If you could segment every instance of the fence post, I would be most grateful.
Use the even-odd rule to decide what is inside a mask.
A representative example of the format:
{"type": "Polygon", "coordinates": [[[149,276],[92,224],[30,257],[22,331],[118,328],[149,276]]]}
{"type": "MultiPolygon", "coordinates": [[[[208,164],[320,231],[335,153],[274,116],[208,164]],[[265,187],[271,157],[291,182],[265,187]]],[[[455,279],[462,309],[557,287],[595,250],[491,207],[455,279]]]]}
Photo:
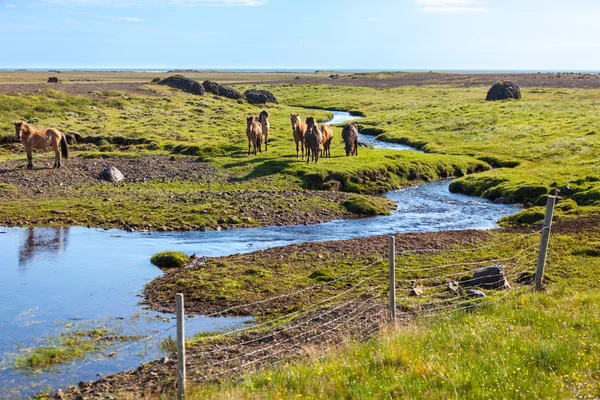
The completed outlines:
{"type": "Polygon", "coordinates": [[[396,299],[395,260],[395,236],[389,236],[388,243],[388,252],[389,274],[389,298],[390,316],[390,320],[393,326],[395,326],[396,320],[396,299]]]}
{"type": "Polygon", "coordinates": [[[178,369],[177,367],[178,375],[177,383],[178,395],[178,400],[186,399],[186,381],[185,348],[184,312],[184,295],[180,293],[176,293],[176,307],[177,329],[177,351],[178,369]]]}
{"type": "Polygon", "coordinates": [[[554,210],[556,200],[556,196],[548,196],[547,201],[546,210],[542,233],[535,278],[535,290],[539,291],[543,290],[543,279],[546,262],[547,253],[554,210]]]}

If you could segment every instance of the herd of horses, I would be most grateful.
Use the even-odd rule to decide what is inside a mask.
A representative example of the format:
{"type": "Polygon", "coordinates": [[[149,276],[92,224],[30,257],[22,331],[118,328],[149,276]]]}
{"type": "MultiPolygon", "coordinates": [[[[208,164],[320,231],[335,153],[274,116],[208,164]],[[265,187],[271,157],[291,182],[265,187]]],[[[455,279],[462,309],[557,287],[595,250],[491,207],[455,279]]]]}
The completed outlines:
{"type": "MultiPolygon", "coordinates": [[[[333,136],[333,128],[329,125],[318,125],[314,117],[308,116],[304,122],[297,113],[290,114],[294,141],[296,146],[296,157],[304,159],[306,154],[307,163],[313,160],[316,164],[320,157],[331,157],[330,149],[333,136]]],[[[246,133],[248,138],[248,157],[252,152],[255,156],[258,152],[262,152],[262,144],[264,143],[266,152],[268,150],[269,114],[266,110],[262,110],[257,119],[255,116],[248,116],[246,133]]],[[[355,124],[351,123],[342,129],[342,138],[345,144],[346,156],[351,156],[358,155],[358,129],[355,124]]]]}
{"type": "MultiPolygon", "coordinates": [[[[330,149],[333,136],[333,128],[329,125],[318,125],[314,117],[310,116],[303,122],[298,113],[290,115],[294,140],[296,145],[296,157],[306,157],[307,163],[311,161],[317,163],[320,157],[331,157],[330,149]]],[[[15,122],[16,135],[18,140],[24,145],[27,155],[27,169],[33,169],[32,154],[34,149],[44,150],[52,145],[55,155],[54,168],[61,168],[61,154],[64,159],[68,159],[69,151],[66,136],[58,130],[53,128],[45,129],[34,129],[24,122],[15,122]]],[[[270,127],[268,111],[262,110],[258,117],[248,116],[246,133],[248,138],[248,157],[252,151],[254,155],[262,151],[262,144],[268,152],[268,139],[270,127]]],[[[343,128],[342,135],[347,156],[358,155],[358,129],[355,124],[351,123],[343,128]]]]}

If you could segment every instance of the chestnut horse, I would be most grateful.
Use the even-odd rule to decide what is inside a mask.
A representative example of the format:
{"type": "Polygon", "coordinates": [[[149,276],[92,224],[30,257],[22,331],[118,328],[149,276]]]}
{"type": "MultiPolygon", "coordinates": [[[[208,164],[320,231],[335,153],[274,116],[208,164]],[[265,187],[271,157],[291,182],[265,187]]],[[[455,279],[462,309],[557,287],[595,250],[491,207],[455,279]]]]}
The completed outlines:
{"type": "Polygon", "coordinates": [[[258,122],[261,124],[262,128],[262,133],[265,145],[265,151],[268,151],[268,137],[270,126],[269,122],[268,121],[269,115],[268,111],[264,110],[262,110],[259,115],[258,118],[258,122]]]}
{"type": "Polygon", "coordinates": [[[358,156],[358,129],[356,125],[351,123],[343,128],[342,135],[345,144],[346,156],[354,155],[358,156]]]}
{"type": "Polygon", "coordinates": [[[55,154],[55,159],[54,168],[60,168],[61,164],[61,151],[63,159],[68,159],[69,153],[68,147],[65,135],[56,129],[41,129],[37,130],[30,127],[26,122],[14,122],[15,126],[17,139],[23,143],[27,154],[27,169],[33,169],[32,156],[33,149],[39,149],[44,150],[50,146],[53,147],[55,154]]]}
{"type": "Polygon", "coordinates": [[[304,136],[304,140],[306,143],[306,148],[307,164],[312,160],[317,164],[319,157],[319,149],[322,139],[322,134],[316,122],[314,117],[311,116],[306,118],[306,130],[304,136]]]}
{"type": "Polygon", "coordinates": [[[296,144],[296,148],[297,158],[299,153],[299,144],[301,145],[301,149],[302,159],[304,159],[304,136],[306,129],[306,125],[300,118],[299,114],[290,114],[290,119],[292,124],[293,136],[296,144]]]}
{"type": "Polygon", "coordinates": [[[261,124],[257,121],[255,117],[251,116],[247,116],[247,128],[246,132],[248,139],[248,156],[250,155],[251,143],[253,146],[253,154],[256,155],[257,153],[257,147],[259,152],[262,152],[261,148],[262,140],[262,128],[261,124]]]}
{"type": "Polygon", "coordinates": [[[321,127],[322,135],[322,139],[321,144],[323,148],[322,153],[321,151],[321,156],[330,157],[331,157],[330,152],[330,146],[332,141],[333,135],[333,128],[329,125],[322,125],[321,127]]]}

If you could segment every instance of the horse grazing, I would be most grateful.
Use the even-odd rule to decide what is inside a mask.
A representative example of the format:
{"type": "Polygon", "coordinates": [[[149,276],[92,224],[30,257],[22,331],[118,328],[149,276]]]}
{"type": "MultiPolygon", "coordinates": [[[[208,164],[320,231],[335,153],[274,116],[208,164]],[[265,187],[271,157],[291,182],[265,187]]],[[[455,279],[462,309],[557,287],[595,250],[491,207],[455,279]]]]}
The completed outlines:
{"type": "Polygon", "coordinates": [[[344,141],[345,145],[346,154],[347,156],[354,155],[358,156],[358,129],[356,125],[352,123],[343,128],[342,133],[342,137],[344,141]]]}
{"type": "Polygon", "coordinates": [[[248,156],[250,155],[251,143],[253,146],[253,154],[256,155],[257,153],[257,147],[259,152],[262,152],[261,148],[262,140],[262,128],[261,124],[257,121],[255,117],[251,116],[247,116],[247,128],[246,132],[248,139],[248,156]]]}
{"type": "Polygon", "coordinates": [[[53,147],[55,154],[55,159],[54,168],[60,168],[61,164],[61,151],[63,159],[68,159],[69,155],[69,151],[65,135],[57,129],[41,129],[37,130],[30,127],[26,122],[14,122],[15,126],[17,139],[23,143],[27,154],[27,169],[33,169],[32,156],[33,149],[39,149],[44,150],[50,146],[53,147]]]}
{"type": "Polygon", "coordinates": [[[330,152],[330,148],[333,136],[333,128],[329,125],[322,125],[321,127],[322,135],[322,139],[321,144],[323,148],[321,155],[323,158],[323,156],[327,157],[331,157],[330,152]]]}
{"type": "Polygon", "coordinates": [[[259,115],[258,118],[258,122],[261,124],[262,128],[262,133],[265,145],[265,151],[268,151],[268,137],[270,126],[269,122],[268,121],[269,115],[268,111],[264,110],[262,110],[259,115]]]}
{"type": "Polygon", "coordinates": [[[306,125],[300,118],[299,114],[290,114],[290,118],[292,125],[293,134],[294,140],[296,144],[296,148],[297,158],[299,153],[299,144],[301,145],[301,149],[302,159],[304,159],[304,149],[305,145],[304,140],[304,135],[306,131],[306,125]]]}
{"type": "Polygon", "coordinates": [[[315,120],[314,117],[308,117],[306,120],[306,130],[304,136],[304,140],[306,143],[306,149],[307,163],[311,162],[311,157],[317,164],[319,156],[319,147],[321,143],[322,137],[322,133],[315,120]]]}

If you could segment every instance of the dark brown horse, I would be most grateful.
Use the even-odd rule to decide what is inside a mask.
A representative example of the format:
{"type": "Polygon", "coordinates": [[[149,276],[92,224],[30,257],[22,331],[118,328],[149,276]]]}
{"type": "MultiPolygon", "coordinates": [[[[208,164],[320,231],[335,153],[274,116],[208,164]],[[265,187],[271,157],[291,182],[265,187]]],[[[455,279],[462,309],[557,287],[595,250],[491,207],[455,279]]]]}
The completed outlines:
{"type": "Polygon", "coordinates": [[[27,169],[33,169],[32,156],[33,149],[39,149],[43,150],[51,146],[53,147],[55,154],[55,159],[54,168],[60,168],[61,164],[61,151],[63,159],[68,159],[69,153],[68,147],[65,135],[56,129],[41,129],[37,130],[30,127],[26,122],[14,122],[15,126],[17,139],[22,142],[26,150],[28,162],[27,165],[27,169]]]}
{"type": "Polygon", "coordinates": [[[299,156],[300,145],[301,147],[301,151],[302,159],[304,159],[304,149],[305,145],[304,140],[304,134],[306,131],[306,125],[300,118],[299,114],[290,114],[290,118],[292,125],[293,134],[294,140],[296,144],[297,159],[299,156]]]}
{"type": "Polygon", "coordinates": [[[268,151],[268,137],[269,133],[270,125],[268,121],[269,117],[269,115],[268,111],[264,110],[262,110],[259,115],[258,117],[258,121],[261,125],[262,129],[262,133],[265,146],[265,151],[268,151]]]}
{"type": "Polygon", "coordinates": [[[307,164],[312,160],[317,164],[319,157],[319,148],[321,143],[322,137],[322,133],[316,122],[314,117],[311,116],[306,119],[306,130],[304,136],[304,140],[306,144],[306,148],[307,164]]]}
{"type": "Polygon", "coordinates": [[[342,135],[345,144],[346,156],[354,155],[358,156],[358,129],[356,125],[352,123],[343,128],[342,135]]]}
{"type": "Polygon", "coordinates": [[[262,140],[262,127],[260,123],[252,116],[247,116],[247,128],[246,132],[248,139],[248,156],[250,155],[251,147],[251,143],[253,147],[253,154],[256,155],[257,151],[262,152],[261,148],[262,140]]]}

